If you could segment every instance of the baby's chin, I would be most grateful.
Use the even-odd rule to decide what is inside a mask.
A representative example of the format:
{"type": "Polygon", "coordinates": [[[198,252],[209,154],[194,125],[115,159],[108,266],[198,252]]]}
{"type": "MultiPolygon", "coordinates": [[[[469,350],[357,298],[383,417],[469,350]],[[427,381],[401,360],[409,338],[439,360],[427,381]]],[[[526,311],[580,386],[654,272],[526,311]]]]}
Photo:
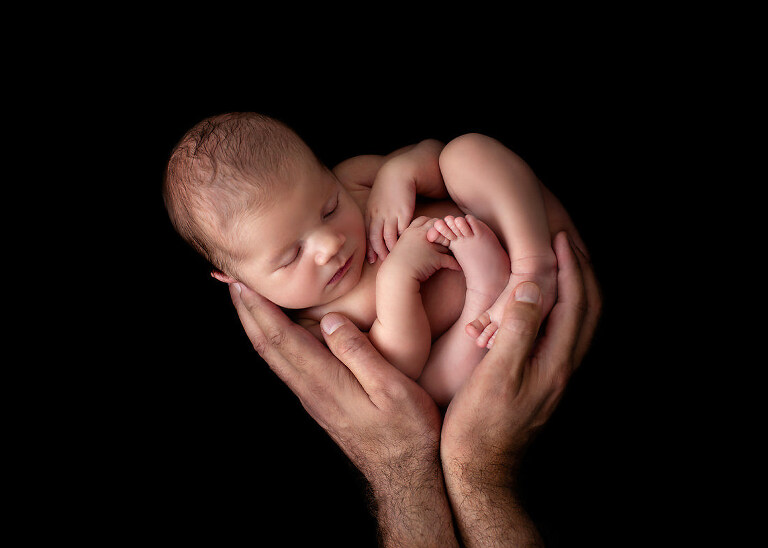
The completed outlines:
{"type": "Polygon", "coordinates": [[[320,299],[293,300],[291,299],[278,298],[271,301],[275,304],[287,312],[290,311],[295,312],[302,311],[327,304],[336,300],[336,296],[332,298],[320,299]]]}

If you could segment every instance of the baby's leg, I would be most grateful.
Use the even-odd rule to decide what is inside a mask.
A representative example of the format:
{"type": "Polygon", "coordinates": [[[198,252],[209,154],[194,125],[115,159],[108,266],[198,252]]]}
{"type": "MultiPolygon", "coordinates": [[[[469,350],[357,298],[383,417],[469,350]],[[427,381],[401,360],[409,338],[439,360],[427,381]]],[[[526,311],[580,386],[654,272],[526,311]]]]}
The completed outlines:
{"type": "Polygon", "coordinates": [[[465,326],[491,307],[508,283],[510,270],[509,258],[491,229],[472,215],[456,218],[451,216],[436,220],[428,235],[429,240],[446,246],[451,250],[462,269],[466,280],[466,296],[461,316],[454,325],[433,344],[430,355],[419,382],[438,404],[447,405],[455,393],[464,383],[476,365],[485,354],[486,349],[477,345],[465,332],[465,326]]]}
{"type": "Polygon", "coordinates": [[[454,201],[464,213],[473,215],[487,224],[499,238],[509,254],[511,271],[507,286],[495,303],[467,326],[467,332],[477,339],[478,344],[486,346],[501,319],[505,303],[514,288],[523,281],[534,281],[542,289],[544,314],[549,312],[556,298],[556,259],[552,248],[546,213],[538,179],[531,169],[520,157],[496,140],[479,134],[468,134],[455,139],[446,145],[440,156],[440,168],[448,191],[454,201]]]}

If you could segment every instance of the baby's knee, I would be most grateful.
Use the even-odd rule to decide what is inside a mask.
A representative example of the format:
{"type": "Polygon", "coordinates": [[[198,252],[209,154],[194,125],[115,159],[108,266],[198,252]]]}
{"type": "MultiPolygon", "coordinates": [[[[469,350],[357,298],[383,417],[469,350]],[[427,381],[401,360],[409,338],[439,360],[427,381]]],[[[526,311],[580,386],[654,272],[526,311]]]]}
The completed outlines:
{"type": "Polygon", "coordinates": [[[448,174],[476,172],[476,168],[488,160],[488,155],[495,149],[504,146],[493,138],[477,133],[468,133],[460,136],[452,140],[443,148],[439,157],[439,165],[444,177],[448,174]]]}

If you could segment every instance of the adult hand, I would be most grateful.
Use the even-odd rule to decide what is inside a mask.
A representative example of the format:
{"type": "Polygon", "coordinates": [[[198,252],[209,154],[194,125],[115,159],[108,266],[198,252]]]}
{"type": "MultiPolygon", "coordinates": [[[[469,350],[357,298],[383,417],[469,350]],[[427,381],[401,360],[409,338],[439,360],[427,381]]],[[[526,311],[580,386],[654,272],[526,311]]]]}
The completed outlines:
{"type": "Polygon", "coordinates": [[[240,284],[231,284],[230,292],[242,324],[257,352],[298,397],[306,410],[327,432],[369,481],[376,502],[380,536],[384,546],[456,546],[450,508],[446,497],[439,457],[440,417],[437,407],[425,391],[381,357],[368,340],[346,317],[336,313],[328,314],[321,321],[323,335],[330,351],[302,327],[295,324],[274,304],[240,284]]]}
{"type": "Polygon", "coordinates": [[[514,487],[516,474],[525,450],[534,435],[549,418],[560,399],[571,374],[581,361],[592,339],[601,308],[599,288],[586,255],[570,242],[565,232],[557,233],[553,243],[558,263],[558,299],[548,318],[544,335],[536,340],[541,321],[541,295],[537,286],[529,282],[521,283],[508,303],[494,345],[448,406],[442,429],[441,454],[447,489],[460,534],[467,546],[528,545],[540,542],[537,531],[516,500],[514,487]]]}

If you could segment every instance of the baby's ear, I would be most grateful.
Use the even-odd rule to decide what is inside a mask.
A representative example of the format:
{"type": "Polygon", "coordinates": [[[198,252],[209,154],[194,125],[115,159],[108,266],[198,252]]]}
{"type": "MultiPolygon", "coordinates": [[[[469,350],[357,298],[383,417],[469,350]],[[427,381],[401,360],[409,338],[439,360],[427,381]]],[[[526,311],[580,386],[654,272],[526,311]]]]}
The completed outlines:
{"type": "Polygon", "coordinates": [[[214,268],[211,272],[211,276],[216,279],[226,284],[235,283],[239,281],[225,274],[221,271],[214,268]]]}

